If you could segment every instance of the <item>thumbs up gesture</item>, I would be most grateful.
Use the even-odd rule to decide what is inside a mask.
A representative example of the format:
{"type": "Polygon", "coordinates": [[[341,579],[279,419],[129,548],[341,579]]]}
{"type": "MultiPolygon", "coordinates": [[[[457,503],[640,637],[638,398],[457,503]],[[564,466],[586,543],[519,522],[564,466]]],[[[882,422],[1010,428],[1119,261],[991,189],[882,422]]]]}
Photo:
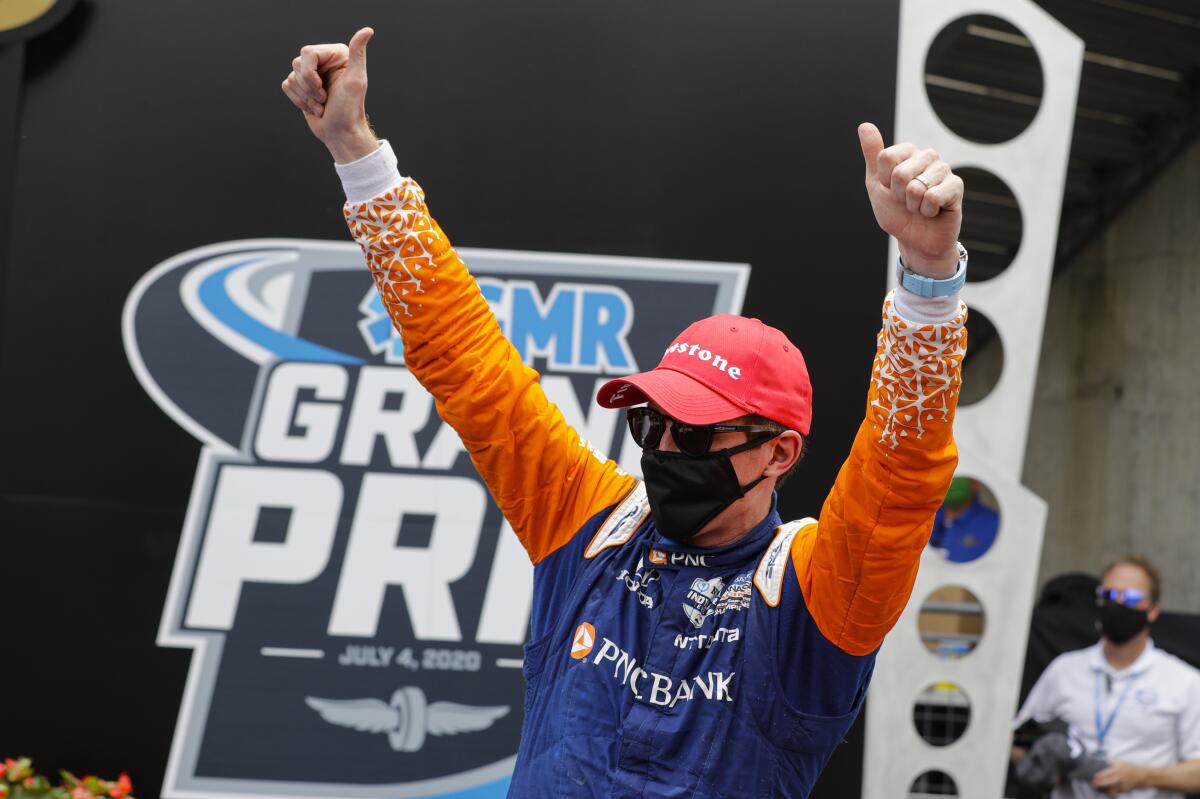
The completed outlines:
{"type": "Polygon", "coordinates": [[[863,123],[858,130],[866,174],[866,187],[875,217],[881,228],[896,239],[904,265],[916,272],[934,279],[948,278],[955,273],[958,257],[956,244],[961,227],[964,184],[934,150],[922,149],[911,143],[899,143],[885,148],[882,136],[875,124],[863,123]]]}
{"type": "Polygon", "coordinates": [[[370,27],[364,27],[355,33],[348,44],[320,44],[303,46],[292,64],[292,70],[282,84],[282,90],[295,106],[301,110],[312,133],[325,144],[338,163],[347,163],[371,153],[378,147],[378,142],[370,128],[365,111],[365,99],[367,87],[366,47],[374,32],[370,27]]]}

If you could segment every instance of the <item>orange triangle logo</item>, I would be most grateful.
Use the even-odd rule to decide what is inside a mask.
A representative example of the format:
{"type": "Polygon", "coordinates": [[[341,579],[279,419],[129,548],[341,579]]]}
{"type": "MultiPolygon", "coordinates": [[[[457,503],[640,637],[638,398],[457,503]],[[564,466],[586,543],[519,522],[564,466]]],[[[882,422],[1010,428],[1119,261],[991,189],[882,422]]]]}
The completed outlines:
{"type": "Polygon", "coordinates": [[[572,646],[570,654],[573,659],[581,659],[586,658],[593,648],[595,640],[595,628],[590,623],[584,622],[579,625],[574,635],[572,646]]]}

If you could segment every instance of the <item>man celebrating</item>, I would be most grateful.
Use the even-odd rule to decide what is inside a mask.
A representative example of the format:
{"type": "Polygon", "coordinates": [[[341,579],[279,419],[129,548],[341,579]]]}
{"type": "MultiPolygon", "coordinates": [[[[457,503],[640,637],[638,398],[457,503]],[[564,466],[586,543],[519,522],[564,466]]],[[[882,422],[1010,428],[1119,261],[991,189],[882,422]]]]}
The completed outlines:
{"type": "Polygon", "coordinates": [[[1096,593],[1102,640],[1089,648],[1062,654],[1053,660],[1033,686],[1014,723],[1065,721],[1086,753],[1109,764],[1086,782],[1074,779],[1054,788],[1053,799],[1083,799],[1097,796],[1099,791],[1133,799],[1176,799],[1200,791],[1200,671],[1154,646],[1149,628],[1159,615],[1160,581],[1158,571],[1148,560],[1135,556],[1125,556],[1112,563],[1105,571],[1096,593]]]}
{"type": "Polygon", "coordinates": [[[604,384],[597,399],[604,407],[628,407],[630,433],[643,450],[644,482],[633,478],[581,440],[541,391],[537,376],[505,338],[475,282],[430,214],[418,184],[400,176],[391,147],[375,138],[365,118],[366,46],[373,32],[365,27],[348,43],[304,47],[282,87],[334,158],[347,195],[345,217],[403,342],[407,366],[435,398],[440,416],[454,428],[535,565],[532,629],[524,663],[527,688],[523,734],[509,795],[517,797],[805,797],[860,709],[879,645],[906,604],[930,530],[957,463],[951,430],[965,345],[965,310],[957,296],[965,276],[965,253],[957,244],[964,184],[935,153],[906,143],[884,148],[880,132],[870,123],[859,128],[868,192],[877,222],[899,242],[901,287],[885,300],[865,419],[819,518],[783,524],[775,509],[775,487],[801,459],[812,416],[811,390],[803,357],[783,333],[756,320],[724,314],[698,321],[676,337],[656,369],[604,384]]]}

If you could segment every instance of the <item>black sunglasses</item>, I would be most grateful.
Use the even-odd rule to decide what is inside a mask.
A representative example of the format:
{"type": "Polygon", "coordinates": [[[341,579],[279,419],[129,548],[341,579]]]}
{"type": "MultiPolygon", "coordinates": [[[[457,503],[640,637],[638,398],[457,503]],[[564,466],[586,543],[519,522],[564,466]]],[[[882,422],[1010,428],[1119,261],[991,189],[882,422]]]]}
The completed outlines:
{"type": "Polygon", "coordinates": [[[669,424],[673,441],[681,453],[694,457],[708,454],[715,434],[725,432],[762,432],[779,433],[777,428],[764,425],[715,424],[697,425],[681,422],[645,406],[627,409],[627,419],[631,435],[638,446],[644,449],[656,449],[669,424]]]}

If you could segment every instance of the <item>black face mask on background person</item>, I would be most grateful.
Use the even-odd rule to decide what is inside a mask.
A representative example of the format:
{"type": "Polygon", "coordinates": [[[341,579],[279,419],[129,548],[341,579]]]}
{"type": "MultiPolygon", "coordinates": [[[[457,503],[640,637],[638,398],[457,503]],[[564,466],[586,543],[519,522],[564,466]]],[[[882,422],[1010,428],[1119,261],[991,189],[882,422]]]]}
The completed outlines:
{"type": "Polygon", "coordinates": [[[641,462],[652,517],[658,530],[677,543],[686,544],[710,521],[765,479],[765,474],[742,486],[730,459],[732,455],[757,447],[779,434],[774,434],[749,441],[737,446],[697,456],[648,449],[643,451],[641,462]]]}
{"type": "Polygon", "coordinates": [[[1098,611],[1099,617],[1098,622],[1102,635],[1115,644],[1123,644],[1132,639],[1149,625],[1148,611],[1129,608],[1118,603],[1108,602],[1099,606],[1098,611]]]}

